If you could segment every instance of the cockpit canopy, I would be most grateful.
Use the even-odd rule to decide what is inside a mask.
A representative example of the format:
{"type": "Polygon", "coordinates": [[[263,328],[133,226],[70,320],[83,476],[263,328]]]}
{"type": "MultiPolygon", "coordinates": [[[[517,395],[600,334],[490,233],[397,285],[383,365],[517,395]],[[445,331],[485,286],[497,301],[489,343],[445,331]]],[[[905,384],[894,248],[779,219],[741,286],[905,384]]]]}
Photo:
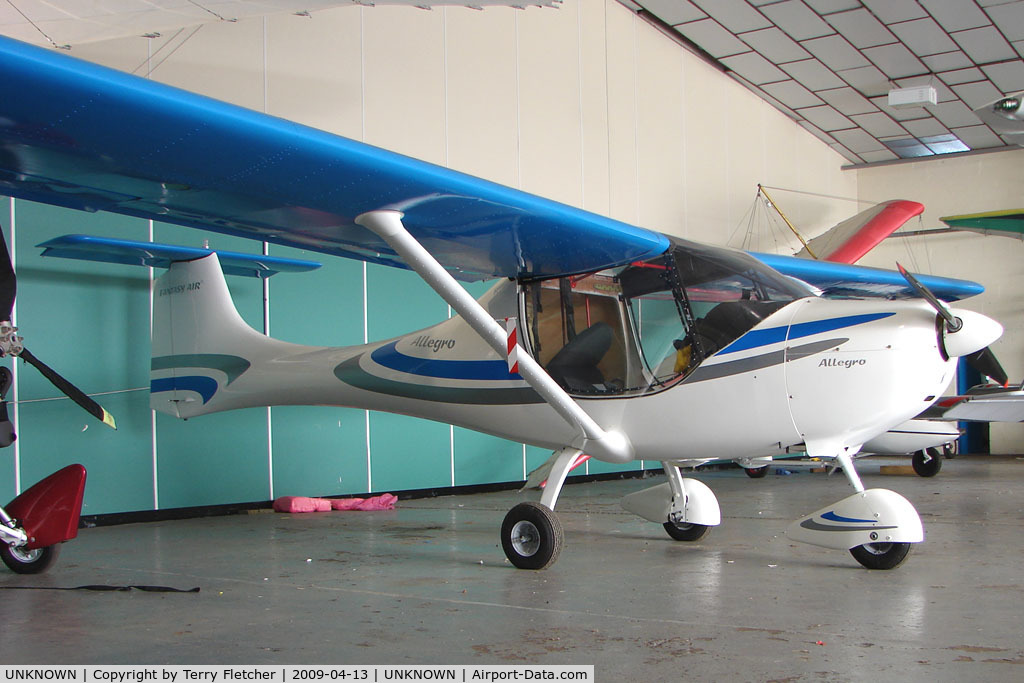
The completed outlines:
{"type": "Polygon", "coordinates": [[[774,271],[744,253],[675,239],[670,249],[659,257],[606,271],[533,282],[524,285],[525,332],[533,354],[550,375],[571,394],[582,396],[632,395],[660,390],[684,380],[702,361],[731,344],[767,316],[796,299],[814,295],[810,289],[774,271]]]}

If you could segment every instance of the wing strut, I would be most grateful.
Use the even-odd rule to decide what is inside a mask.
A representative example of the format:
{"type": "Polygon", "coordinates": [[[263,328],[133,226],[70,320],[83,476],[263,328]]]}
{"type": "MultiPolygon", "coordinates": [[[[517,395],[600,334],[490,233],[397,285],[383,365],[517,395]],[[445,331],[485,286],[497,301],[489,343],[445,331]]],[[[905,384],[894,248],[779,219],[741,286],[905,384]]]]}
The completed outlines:
{"type": "MultiPolygon", "coordinates": [[[[374,210],[356,217],[356,223],[371,230],[385,241],[436,292],[503,358],[507,352],[506,332],[458,282],[406,229],[402,222],[403,213],[392,210],[374,210]]],[[[519,373],[532,388],[564,419],[579,432],[577,442],[571,445],[601,460],[617,463],[625,463],[634,459],[633,449],[625,435],[617,431],[606,431],[567,394],[529,354],[519,354],[519,373]]]]}

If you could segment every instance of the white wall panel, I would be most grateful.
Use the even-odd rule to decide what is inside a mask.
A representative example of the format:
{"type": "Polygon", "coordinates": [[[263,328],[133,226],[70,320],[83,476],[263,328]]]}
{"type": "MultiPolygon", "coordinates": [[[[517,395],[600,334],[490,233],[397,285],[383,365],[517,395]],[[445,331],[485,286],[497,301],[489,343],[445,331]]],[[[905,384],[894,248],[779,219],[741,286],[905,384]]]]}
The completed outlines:
{"type": "Polygon", "coordinates": [[[516,10],[508,8],[491,8],[484,12],[463,8],[452,7],[441,10],[445,16],[445,53],[447,100],[447,145],[448,163],[452,168],[514,187],[518,182],[518,153],[516,31],[516,10]]]}
{"type": "Polygon", "coordinates": [[[607,78],[608,146],[610,193],[610,217],[632,223],[639,222],[637,154],[636,136],[637,131],[636,74],[636,20],[630,13],[622,11],[613,3],[606,3],[608,10],[606,22],[607,48],[607,78]]]}
{"type": "Polygon", "coordinates": [[[266,51],[267,111],[274,115],[335,133],[359,139],[362,134],[362,71],[361,12],[347,7],[345,11],[318,12],[313,18],[286,14],[266,17],[266,51]]]}
{"type": "Polygon", "coordinates": [[[574,4],[567,4],[557,11],[521,11],[516,15],[518,28],[519,83],[520,167],[522,189],[577,206],[582,203],[582,153],[579,68],[579,15],[574,4]]]}
{"type": "MultiPolygon", "coordinates": [[[[975,280],[985,285],[986,292],[963,303],[963,307],[990,315],[1005,326],[1005,334],[992,347],[1013,382],[1024,380],[1024,295],[1019,284],[1024,280],[1024,243],[1011,238],[963,233],[889,240],[866,257],[865,263],[891,268],[897,259],[912,270],[975,280]]],[[[911,227],[926,229],[944,227],[939,217],[980,212],[1022,208],[1024,199],[1024,149],[994,153],[857,170],[859,191],[862,198],[875,199],[897,196],[922,202],[926,208],[920,223],[911,227]]],[[[991,428],[991,448],[994,453],[1020,453],[1024,447],[1024,424],[994,424],[991,428]]]]}
{"type": "Polygon", "coordinates": [[[444,12],[401,7],[375,7],[370,11],[364,8],[359,9],[363,16],[363,45],[365,85],[364,106],[366,142],[434,163],[443,164],[445,159],[444,20],[444,12]]]}

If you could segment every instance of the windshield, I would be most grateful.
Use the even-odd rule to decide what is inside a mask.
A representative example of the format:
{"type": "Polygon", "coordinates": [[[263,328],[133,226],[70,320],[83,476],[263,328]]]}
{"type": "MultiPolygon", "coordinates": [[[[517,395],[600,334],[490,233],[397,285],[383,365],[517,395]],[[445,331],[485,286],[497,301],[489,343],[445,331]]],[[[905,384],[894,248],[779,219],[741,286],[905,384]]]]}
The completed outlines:
{"type": "Polygon", "coordinates": [[[575,395],[644,393],[682,380],[708,357],[729,345],[766,317],[793,300],[813,295],[811,291],[743,253],[673,239],[673,246],[662,256],[602,273],[530,283],[524,287],[524,311],[533,354],[559,384],[575,395]]]}

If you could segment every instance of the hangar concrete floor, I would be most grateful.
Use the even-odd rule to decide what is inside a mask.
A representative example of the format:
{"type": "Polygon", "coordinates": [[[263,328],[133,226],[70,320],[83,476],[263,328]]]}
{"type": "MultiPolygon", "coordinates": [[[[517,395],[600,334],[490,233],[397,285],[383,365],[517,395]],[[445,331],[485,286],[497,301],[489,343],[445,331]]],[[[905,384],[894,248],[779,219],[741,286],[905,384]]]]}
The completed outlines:
{"type": "Polygon", "coordinates": [[[402,501],[394,512],[291,515],[266,513],[87,529],[65,546],[56,566],[43,576],[19,576],[0,568],[0,587],[156,584],[182,588],[201,587],[200,593],[172,593],[5,590],[0,596],[0,660],[4,663],[287,664],[594,664],[597,680],[1006,680],[1019,678],[1024,658],[1024,571],[1024,458],[962,457],[948,461],[935,479],[879,474],[879,459],[864,459],[859,467],[867,486],[897,489],[915,504],[925,522],[927,539],[894,571],[866,571],[847,553],[794,544],[781,535],[789,521],[849,494],[845,478],[806,473],[752,480],[737,469],[700,473],[722,502],[724,523],[699,544],[672,542],[659,527],[620,510],[616,500],[661,478],[567,485],[558,509],[566,529],[567,545],[555,567],[539,572],[516,570],[505,561],[496,537],[504,513],[523,495],[507,492],[402,501]]]}

